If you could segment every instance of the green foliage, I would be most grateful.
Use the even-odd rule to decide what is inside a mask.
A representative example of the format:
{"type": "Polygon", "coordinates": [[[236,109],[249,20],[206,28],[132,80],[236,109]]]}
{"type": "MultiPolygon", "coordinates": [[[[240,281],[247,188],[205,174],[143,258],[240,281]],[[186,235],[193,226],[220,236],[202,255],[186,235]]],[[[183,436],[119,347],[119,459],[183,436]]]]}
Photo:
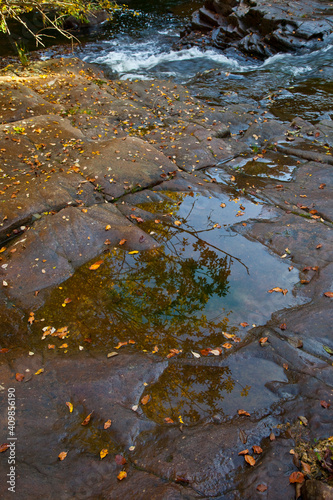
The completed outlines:
{"type": "Polygon", "coordinates": [[[103,9],[108,11],[111,19],[113,13],[118,7],[114,1],[106,0],[96,0],[92,1],[76,0],[57,0],[53,1],[43,0],[0,0],[0,30],[4,33],[11,34],[8,24],[9,19],[13,19],[22,25],[36,40],[36,44],[44,45],[42,39],[45,34],[39,31],[35,31],[28,25],[24,19],[24,15],[32,12],[41,14],[43,22],[44,28],[51,27],[67,38],[72,40],[74,38],[72,34],[61,27],[64,17],[71,15],[79,19],[83,22],[87,22],[87,15],[103,9]]]}

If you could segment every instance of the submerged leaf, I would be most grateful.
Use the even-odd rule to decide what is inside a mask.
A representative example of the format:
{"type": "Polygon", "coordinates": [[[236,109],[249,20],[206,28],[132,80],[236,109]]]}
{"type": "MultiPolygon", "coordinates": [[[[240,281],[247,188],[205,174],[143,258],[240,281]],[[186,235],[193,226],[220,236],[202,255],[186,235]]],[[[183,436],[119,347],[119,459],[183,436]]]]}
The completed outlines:
{"type": "Polygon", "coordinates": [[[102,263],[103,265],[103,262],[105,261],[101,260],[99,261],[98,261],[90,266],[89,269],[90,270],[95,270],[99,268],[102,263]]]}

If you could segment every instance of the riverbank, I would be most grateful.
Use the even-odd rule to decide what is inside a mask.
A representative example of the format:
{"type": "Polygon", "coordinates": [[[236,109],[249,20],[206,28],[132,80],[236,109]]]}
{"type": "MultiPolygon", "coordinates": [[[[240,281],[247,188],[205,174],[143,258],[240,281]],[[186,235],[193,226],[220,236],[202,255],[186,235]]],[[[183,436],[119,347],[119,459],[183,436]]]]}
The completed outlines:
{"type": "MultiPolygon", "coordinates": [[[[16,387],[19,449],[17,487],[18,498],[26,498],[26,491],[32,491],[34,498],[120,498],[212,498],[260,498],[266,486],[270,499],[291,498],[296,492],[288,477],[299,469],[307,480],[327,477],[325,468],[304,452],[304,442],[325,441],[332,435],[332,339],[331,335],[332,255],[332,163],[333,129],[331,119],[313,125],[296,116],[290,123],[279,120],[255,103],[212,106],[195,99],[185,87],[170,81],[110,81],[98,69],[73,58],[39,61],[24,69],[15,65],[0,74],[1,225],[1,387],[16,387]],[[214,283],[216,296],[241,295],[232,302],[231,324],[211,320],[209,309],[200,319],[197,304],[206,304],[214,283]],[[166,242],[179,241],[185,247],[195,238],[187,257],[169,269],[170,256],[178,260],[181,246],[166,254],[166,242]],[[151,316],[165,315],[173,325],[172,308],[180,312],[174,329],[164,331],[165,321],[149,323],[151,316]],[[229,270],[238,265],[244,269],[244,278],[232,280],[229,270]],[[123,277],[125,263],[130,267],[126,278],[115,279],[118,262],[123,277]],[[145,287],[153,272],[156,276],[151,297],[145,287]],[[197,280],[195,273],[211,270],[208,281],[197,280]],[[202,232],[200,206],[210,218],[202,232]],[[198,200],[195,218],[191,221],[192,201],[198,200]],[[126,285],[134,271],[138,273],[134,286],[126,285]],[[187,295],[194,307],[180,308],[187,295]],[[249,274],[259,277],[254,284],[245,280],[249,274]],[[251,261],[243,261],[254,244],[251,261]],[[238,243],[229,251],[231,235],[238,243]],[[103,294],[112,281],[112,295],[103,294]],[[118,475],[123,469],[128,476],[120,481],[118,475]],[[109,454],[101,460],[100,451],[107,449],[109,454]],[[68,453],[64,460],[57,459],[62,451],[68,453]],[[249,267],[259,257],[258,268],[249,267]],[[241,395],[236,392],[237,383],[242,385],[241,395]],[[142,322],[140,310],[148,314],[142,322]],[[187,400],[186,411],[179,402],[187,400]],[[189,271],[196,261],[196,272],[189,271]],[[82,425],[92,411],[91,420],[82,425]],[[176,283],[166,281],[173,275],[176,283]],[[166,287],[159,293],[159,283],[166,287]]],[[[306,481],[303,488],[329,488],[322,483],[306,481]]],[[[3,408],[2,418],[4,437],[8,418],[3,408]]],[[[7,485],[2,483],[2,498],[7,498],[7,485]]],[[[0,457],[6,463],[6,451],[0,457]]]]}

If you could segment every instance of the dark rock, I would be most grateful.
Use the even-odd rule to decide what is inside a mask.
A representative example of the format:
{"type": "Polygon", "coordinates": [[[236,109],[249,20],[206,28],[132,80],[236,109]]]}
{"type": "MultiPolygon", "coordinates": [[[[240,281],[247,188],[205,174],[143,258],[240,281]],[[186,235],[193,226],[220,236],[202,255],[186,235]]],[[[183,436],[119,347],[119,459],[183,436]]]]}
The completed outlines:
{"type": "Polygon", "coordinates": [[[303,484],[301,490],[303,500],[331,500],[333,497],[333,488],[327,484],[324,483],[317,480],[308,480],[303,484]]]}

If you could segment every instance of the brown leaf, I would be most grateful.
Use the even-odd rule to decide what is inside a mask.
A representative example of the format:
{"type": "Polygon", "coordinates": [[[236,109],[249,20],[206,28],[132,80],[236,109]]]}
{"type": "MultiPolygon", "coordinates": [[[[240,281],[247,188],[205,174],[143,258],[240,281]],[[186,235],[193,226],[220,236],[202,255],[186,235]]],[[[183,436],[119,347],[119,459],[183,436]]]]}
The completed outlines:
{"type": "Polygon", "coordinates": [[[322,248],[323,245],[322,244],[318,244],[316,247],[316,249],[318,249],[322,248]]]}
{"type": "Polygon", "coordinates": [[[164,420],[164,422],[170,424],[174,423],[174,422],[171,418],[167,417],[165,417],[164,420]]]}
{"type": "Polygon", "coordinates": [[[286,370],[288,370],[289,367],[287,363],[283,363],[283,368],[286,370]]]}
{"type": "Polygon", "coordinates": [[[256,454],[261,454],[263,451],[261,447],[259,446],[254,445],[253,447],[252,445],[253,451],[256,454]]]}
{"type": "Polygon", "coordinates": [[[249,454],[249,450],[247,449],[241,451],[237,454],[240,456],[241,455],[245,455],[249,454]]]}
{"type": "Polygon", "coordinates": [[[93,412],[92,412],[83,420],[84,421],[80,424],[84,426],[86,425],[90,422],[91,416],[93,412]]]}
{"type": "Polygon", "coordinates": [[[31,325],[35,320],[34,313],[32,312],[30,312],[28,320],[28,323],[31,325]]]}
{"type": "Polygon", "coordinates": [[[307,474],[311,474],[311,466],[309,464],[302,461],[301,462],[302,470],[307,474]]]}
{"type": "Polygon", "coordinates": [[[25,375],[21,373],[16,373],[15,377],[17,381],[23,381],[23,380],[25,377],[25,375]]]}
{"type": "Polygon", "coordinates": [[[325,189],[323,188],[327,185],[325,183],[321,183],[319,186],[319,189],[325,189]]]}
{"type": "Polygon", "coordinates": [[[245,455],[244,458],[247,463],[251,466],[254,466],[256,462],[254,458],[250,455],[245,455]]]}
{"type": "Polygon", "coordinates": [[[0,447],[0,453],[4,452],[9,448],[9,444],[5,443],[3,444],[1,444],[0,447]]]}
{"type": "Polygon", "coordinates": [[[104,242],[104,245],[110,245],[111,243],[112,242],[108,239],[107,238],[104,242]]]}
{"type": "Polygon", "coordinates": [[[241,324],[240,322],[240,326],[242,326],[244,328],[250,325],[246,322],[242,322],[241,324]]]}
{"type": "Polygon", "coordinates": [[[324,292],[324,296],[331,298],[333,298],[333,292],[329,291],[328,292],[324,292]]]}
{"type": "Polygon", "coordinates": [[[58,456],[59,460],[62,461],[65,459],[68,453],[69,452],[61,452],[58,456]]]}
{"type": "Polygon", "coordinates": [[[278,327],[282,330],[286,330],[287,328],[287,327],[286,323],[283,323],[278,327]]]}
{"type": "Polygon", "coordinates": [[[150,401],[151,397],[148,393],[147,395],[142,398],[141,400],[141,404],[144,405],[145,405],[150,401]]]}
{"type": "Polygon", "coordinates": [[[115,456],[115,461],[117,465],[125,465],[127,462],[125,458],[121,455],[119,455],[119,454],[115,456]]]}
{"type": "Polygon", "coordinates": [[[223,348],[228,349],[232,348],[232,344],[228,343],[224,343],[222,346],[223,348]]]}
{"type": "Polygon", "coordinates": [[[259,342],[261,345],[266,343],[268,341],[268,337],[263,337],[259,339],[259,342]]]}
{"type": "Polygon", "coordinates": [[[270,441],[274,441],[276,438],[274,433],[272,432],[271,432],[269,437],[270,441]]]}
{"type": "Polygon", "coordinates": [[[305,479],[304,474],[299,471],[294,471],[289,477],[289,481],[291,484],[296,483],[303,483],[305,479]]]}
{"type": "Polygon", "coordinates": [[[325,402],[327,401],[321,400],[320,403],[323,408],[328,409],[330,407],[330,403],[325,402]]]}
{"type": "Polygon", "coordinates": [[[126,239],[122,239],[119,241],[119,245],[124,245],[125,244],[127,240],[126,239]]]}
{"type": "Polygon", "coordinates": [[[246,444],[247,440],[247,436],[245,432],[241,429],[239,429],[239,437],[243,444],[246,444]]]}
{"type": "Polygon", "coordinates": [[[89,269],[90,270],[95,270],[99,268],[102,263],[103,265],[103,262],[105,261],[101,260],[99,261],[98,261],[90,266],[89,269]]]}
{"type": "Polygon", "coordinates": [[[110,419],[108,420],[104,423],[104,428],[105,430],[109,428],[110,427],[112,422],[111,421],[110,419]]]}
{"type": "Polygon", "coordinates": [[[209,348],[205,348],[207,349],[203,349],[200,351],[201,355],[206,356],[211,352],[211,349],[209,348]]]}
{"type": "Polygon", "coordinates": [[[7,348],[1,348],[0,351],[0,353],[5,353],[9,352],[9,349],[7,348]]]}
{"type": "Polygon", "coordinates": [[[267,485],[263,484],[259,484],[256,489],[258,489],[256,490],[260,492],[264,492],[268,489],[267,485]]]}
{"type": "Polygon", "coordinates": [[[238,412],[239,416],[240,415],[250,416],[250,413],[242,409],[239,409],[238,412]]]}

